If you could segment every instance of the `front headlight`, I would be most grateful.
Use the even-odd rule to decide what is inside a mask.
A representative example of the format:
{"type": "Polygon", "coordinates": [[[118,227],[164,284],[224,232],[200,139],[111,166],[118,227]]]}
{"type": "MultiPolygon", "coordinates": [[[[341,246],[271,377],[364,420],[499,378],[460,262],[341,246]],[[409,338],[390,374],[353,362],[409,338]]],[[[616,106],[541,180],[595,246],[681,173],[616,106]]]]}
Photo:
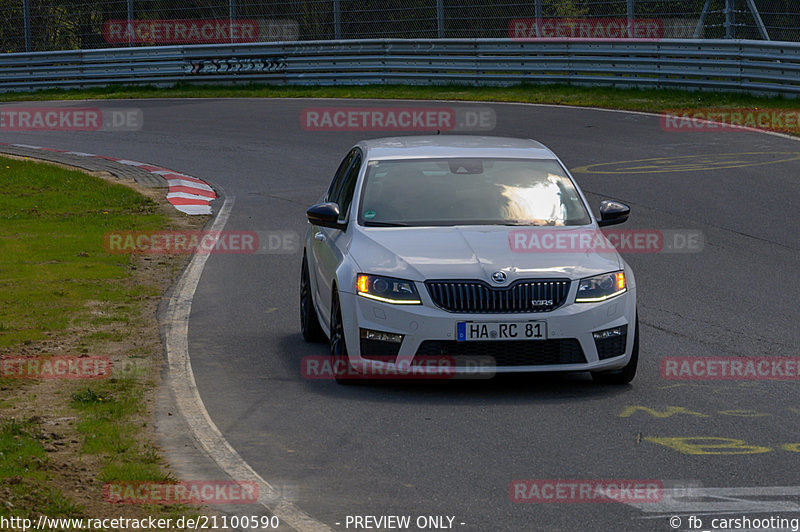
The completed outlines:
{"type": "Polygon", "coordinates": [[[388,277],[364,274],[358,274],[357,279],[357,289],[358,295],[384,302],[394,304],[422,304],[416,288],[414,282],[406,280],[388,277]]]}
{"type": "Polygon", "coordinates": [[[618,271],[580,280],[575,302],[579,303],[602,302],[627,292],[627,286],[624,272],[618,271]]]}

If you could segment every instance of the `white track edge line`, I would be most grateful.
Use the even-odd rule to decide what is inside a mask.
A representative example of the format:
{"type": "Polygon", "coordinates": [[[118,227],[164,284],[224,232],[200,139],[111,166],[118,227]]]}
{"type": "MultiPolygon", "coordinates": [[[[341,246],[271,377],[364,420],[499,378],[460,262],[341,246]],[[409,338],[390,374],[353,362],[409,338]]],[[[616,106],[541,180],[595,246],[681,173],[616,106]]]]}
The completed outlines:
{"type": "MultiPolygon", "coordinates": [[[[296,531],[325,532],[332,530],[326,525],[313,519],[290,502],[279,498],[278,492],[245,461],[224,437],[209,415],[200,396],[191,366],[188,348],[188,327],[193,297],[209,254],[195,254],[179,280],[169,302],[164,323],[166,352],[169,371],[168,380],[181,413],[189,426],[195,439],[199,442],[205,451],[224,472],[236,481],[255,481],[259,488],[259,503],[296,531]]],[[[221,231],[227,223],[234,202],[233,198],[227,197],[209,230],[221,231]]]]}

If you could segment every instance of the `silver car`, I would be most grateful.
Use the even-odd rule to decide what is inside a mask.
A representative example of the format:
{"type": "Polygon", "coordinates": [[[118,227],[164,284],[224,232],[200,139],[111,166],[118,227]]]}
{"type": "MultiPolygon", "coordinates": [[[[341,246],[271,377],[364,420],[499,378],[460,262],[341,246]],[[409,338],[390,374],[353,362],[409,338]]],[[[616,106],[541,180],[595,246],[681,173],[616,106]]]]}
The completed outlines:
{"type": "Polygon", "coordinates": [[[598,228],[626,221],[630,208],[608,199],[600,204],[600,220],[594,218],[585,198],[567,169],[551,151],[537,141],[494,137],[436,135],[377,139],[360,142],[346,154],[321,201],[307,210],[308,225],[301,271],[301,329],[306,341],[329,341],[334,378],[345,384],[364,376],[382,376],[392,372],[419,377],[447,369],[446,375],[469,375],[477,365],[494,373],[589,371],[598,382],[629,383],[634,377],[638,359],[638,330],[634,273],[598,228]]]}

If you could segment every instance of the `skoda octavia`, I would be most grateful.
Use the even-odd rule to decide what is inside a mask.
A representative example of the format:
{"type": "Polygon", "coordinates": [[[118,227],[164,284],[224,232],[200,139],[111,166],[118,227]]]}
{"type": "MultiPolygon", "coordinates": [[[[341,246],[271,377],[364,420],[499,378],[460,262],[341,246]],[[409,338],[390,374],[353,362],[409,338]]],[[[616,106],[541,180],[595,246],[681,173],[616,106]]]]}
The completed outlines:
{"type": "Polygon", "coordinates": [[[577,183],[554,153],[536,141],[493,137],[435,135],[388,138],[359,142],[342,160],[325,195],[307,211],[308,226],[301,269],[301,331],[307,341],[328,341],[336,380],[345,384],[364,374],[379,375],[393,368],[415,368],[414,376],[442,370],[429,360],[446,360],[453,375],[474,373],[476,367],[491,367],[491,373],[589,371],[596,381],[623,384],[633,380],[638,362],[638,330],[635,276],[599,228],[626,221],[630,211],[626,205],[611,200],[601,201],[596,219],[577,183]]]}

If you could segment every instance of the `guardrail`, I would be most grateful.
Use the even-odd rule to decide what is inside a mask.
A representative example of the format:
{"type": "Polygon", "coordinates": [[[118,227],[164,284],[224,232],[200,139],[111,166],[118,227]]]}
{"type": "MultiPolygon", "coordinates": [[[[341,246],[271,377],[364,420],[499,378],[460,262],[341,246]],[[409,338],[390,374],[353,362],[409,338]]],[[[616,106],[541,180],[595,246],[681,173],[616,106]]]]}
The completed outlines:
{"type": "Polygon", "coordinates": [[[209,84],[258,82],[286,85],[448,84],[508,85],[522,83],[566,83],[580,85],[721,90],[790,95],[800,95],[800,43],[730,40],[552,40],[469,39],[399,40],[358,40],[120,48],[111,49],[1,54],[0,59],[0,91],[87,87],[120,84],[170,85],[180,82],[209,84]]]}

